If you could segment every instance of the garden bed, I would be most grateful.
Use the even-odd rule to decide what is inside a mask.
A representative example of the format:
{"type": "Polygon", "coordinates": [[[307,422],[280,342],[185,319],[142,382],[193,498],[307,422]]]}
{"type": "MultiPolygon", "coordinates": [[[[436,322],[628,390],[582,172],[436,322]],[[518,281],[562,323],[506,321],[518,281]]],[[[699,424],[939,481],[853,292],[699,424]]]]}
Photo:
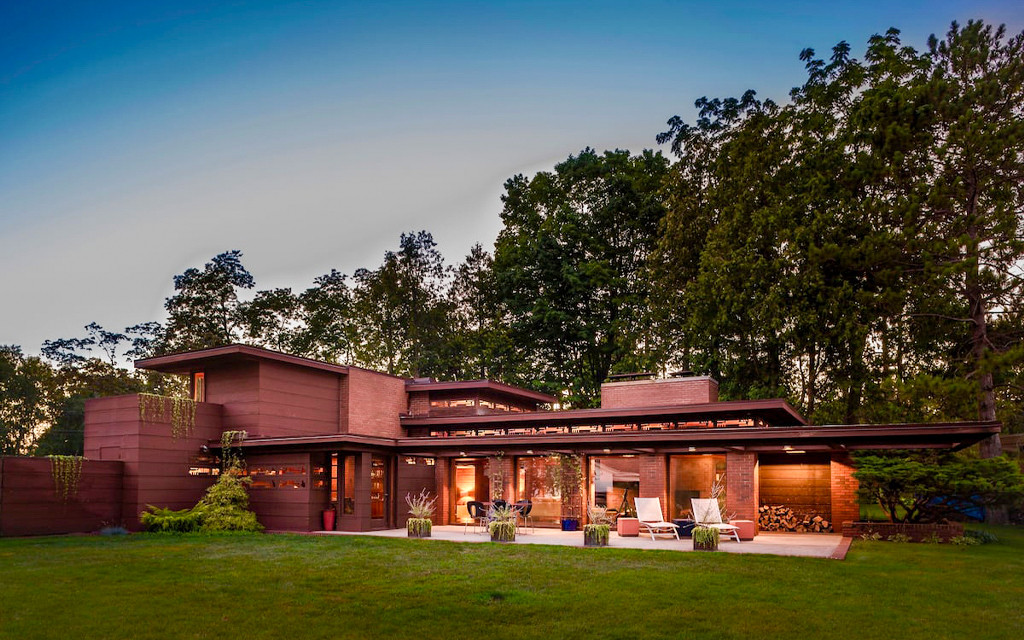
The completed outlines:
{"type": "Polygon", "coordinates": [[[849,536],[857,536],[879,534],[883,540],[895,534],[905,535],[915,542],[932,539],[936,537],[947,543],[952,538],[964,535],[964,523],[902,523],[857,521],[857,522],[843,522],[843,534],[849,536]]]}

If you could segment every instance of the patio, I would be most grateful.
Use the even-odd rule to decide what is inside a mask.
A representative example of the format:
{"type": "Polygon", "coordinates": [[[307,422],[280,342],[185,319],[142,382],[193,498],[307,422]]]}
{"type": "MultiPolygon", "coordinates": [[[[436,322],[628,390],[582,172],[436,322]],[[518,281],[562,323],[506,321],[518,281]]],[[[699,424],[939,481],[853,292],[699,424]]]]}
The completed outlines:
{"type": "MultiPolygon", "coordinates": [[[[739,543],[723,538],[719,550],[728,553],[744,553],[843,559],[849,545],[840,534],[815,534],[761,533],[752,540],[739,543]]],[[[608,547],[618,548],[693,551],[692,539],[688,538],[675,539],[664,537],[653,540],[649,536],[623,537],[612,531],[608,547]]],[[[507,544],[534,544],[583,547],[583,535],[582,531],[566,532],[555,529],[539,528],[532,532],[518,534],[515,541],[507,544]]],[[[488,534],[468,530],[460,525],[435,525],[432,529],[432,537],[425,540],[438,540],[475,543],[491,541],[488,534]]],[[[404,528],[367,532],[319,531],[314,535],[357,535],[396,538],[408,537],[404,528]]]]}

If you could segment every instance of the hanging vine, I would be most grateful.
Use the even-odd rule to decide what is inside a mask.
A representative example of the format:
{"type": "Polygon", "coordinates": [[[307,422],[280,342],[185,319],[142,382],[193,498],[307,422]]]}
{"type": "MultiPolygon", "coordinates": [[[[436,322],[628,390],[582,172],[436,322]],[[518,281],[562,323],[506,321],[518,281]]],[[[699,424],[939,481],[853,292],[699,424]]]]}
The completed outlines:
{"type": "Polygon", "coordinates": [[[240,453],[240,446],[247,436],[247,431],[243,430],[227,430],[222,433],[221,440],[221,452],[222,468],[223,472],[240,471],[243,467],[243,462],[240,453]],[[235,451],[236,443],[239,450],[235,451]]]}
{"type": "Polygon", "coordinates": [[[80,456],[54,455],[49,456],[51,464],[51,472],[54,482],[56,496],[66,503],[69,497],[77,495],[84,457],[80,456]]]}
{"type": "Polygon", "coordinates": [[[139,393],[139,416],[141,422],[151,424],[156,423],[169,422],[171,426],[171,434],[173,438],[183,437],[191,433],[195,426],[196,402],[190,398],[178,397],[170,397],[144,393],[139,393]]]}

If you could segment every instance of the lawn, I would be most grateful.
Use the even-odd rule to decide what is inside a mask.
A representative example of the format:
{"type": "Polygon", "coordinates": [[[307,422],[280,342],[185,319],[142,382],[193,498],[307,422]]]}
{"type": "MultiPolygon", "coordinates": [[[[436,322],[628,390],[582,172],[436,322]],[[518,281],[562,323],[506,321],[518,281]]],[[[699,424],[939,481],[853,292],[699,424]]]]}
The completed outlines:
{"type": "Polygon", "coordinates": [[[978,547],[856,541],[846,561],[744,555],[458,543],[361,537],[317,537],[293,535],[67,537],[0,539],[0,638],[158,638],[458,638],[488,636],[499,638],[826,638],[1021,638],[1024,631],[1024,529],[992,527],[1002,542],[978,547]]]}

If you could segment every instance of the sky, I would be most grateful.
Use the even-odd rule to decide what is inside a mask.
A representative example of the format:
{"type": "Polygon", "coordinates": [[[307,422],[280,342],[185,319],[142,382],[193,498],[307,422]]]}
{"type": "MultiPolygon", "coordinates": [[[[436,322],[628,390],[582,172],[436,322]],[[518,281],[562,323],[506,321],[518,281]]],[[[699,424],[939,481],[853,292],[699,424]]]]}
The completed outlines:
{"type": "Polygon", "coordinates": [[[1024,28],[1024,6],[1019,0],[810,2],[529,1],[511,2],[102,2],[17,2],[0,0],[0,344],[17,344],[35,354],[45,339],[84,336],[83,326],[94,321],[112,330],[164,317],[163,300],[173,294],[172,277],[226,250],[239,249],[259,289],[289,287],[301,292],[323,273],[376,267],[403,232],[430,230],[449,264],[459,263],[477,241],[490,250],[500,228],[502,184],[517,173],[532,175],[589,146],[598,150],[658,148],[654,138],[673,114],[692,122],[696,98],[737,96],[748,89],[781,102],[805,78],[799,52],[809,46],[825,57],[838,41],[849,41],[858,57],[870,36],[896,26],[905,43],[922,49],[930,33],[944,34],[952,20],[984,19],[1018,33],[1024,28]]]}

